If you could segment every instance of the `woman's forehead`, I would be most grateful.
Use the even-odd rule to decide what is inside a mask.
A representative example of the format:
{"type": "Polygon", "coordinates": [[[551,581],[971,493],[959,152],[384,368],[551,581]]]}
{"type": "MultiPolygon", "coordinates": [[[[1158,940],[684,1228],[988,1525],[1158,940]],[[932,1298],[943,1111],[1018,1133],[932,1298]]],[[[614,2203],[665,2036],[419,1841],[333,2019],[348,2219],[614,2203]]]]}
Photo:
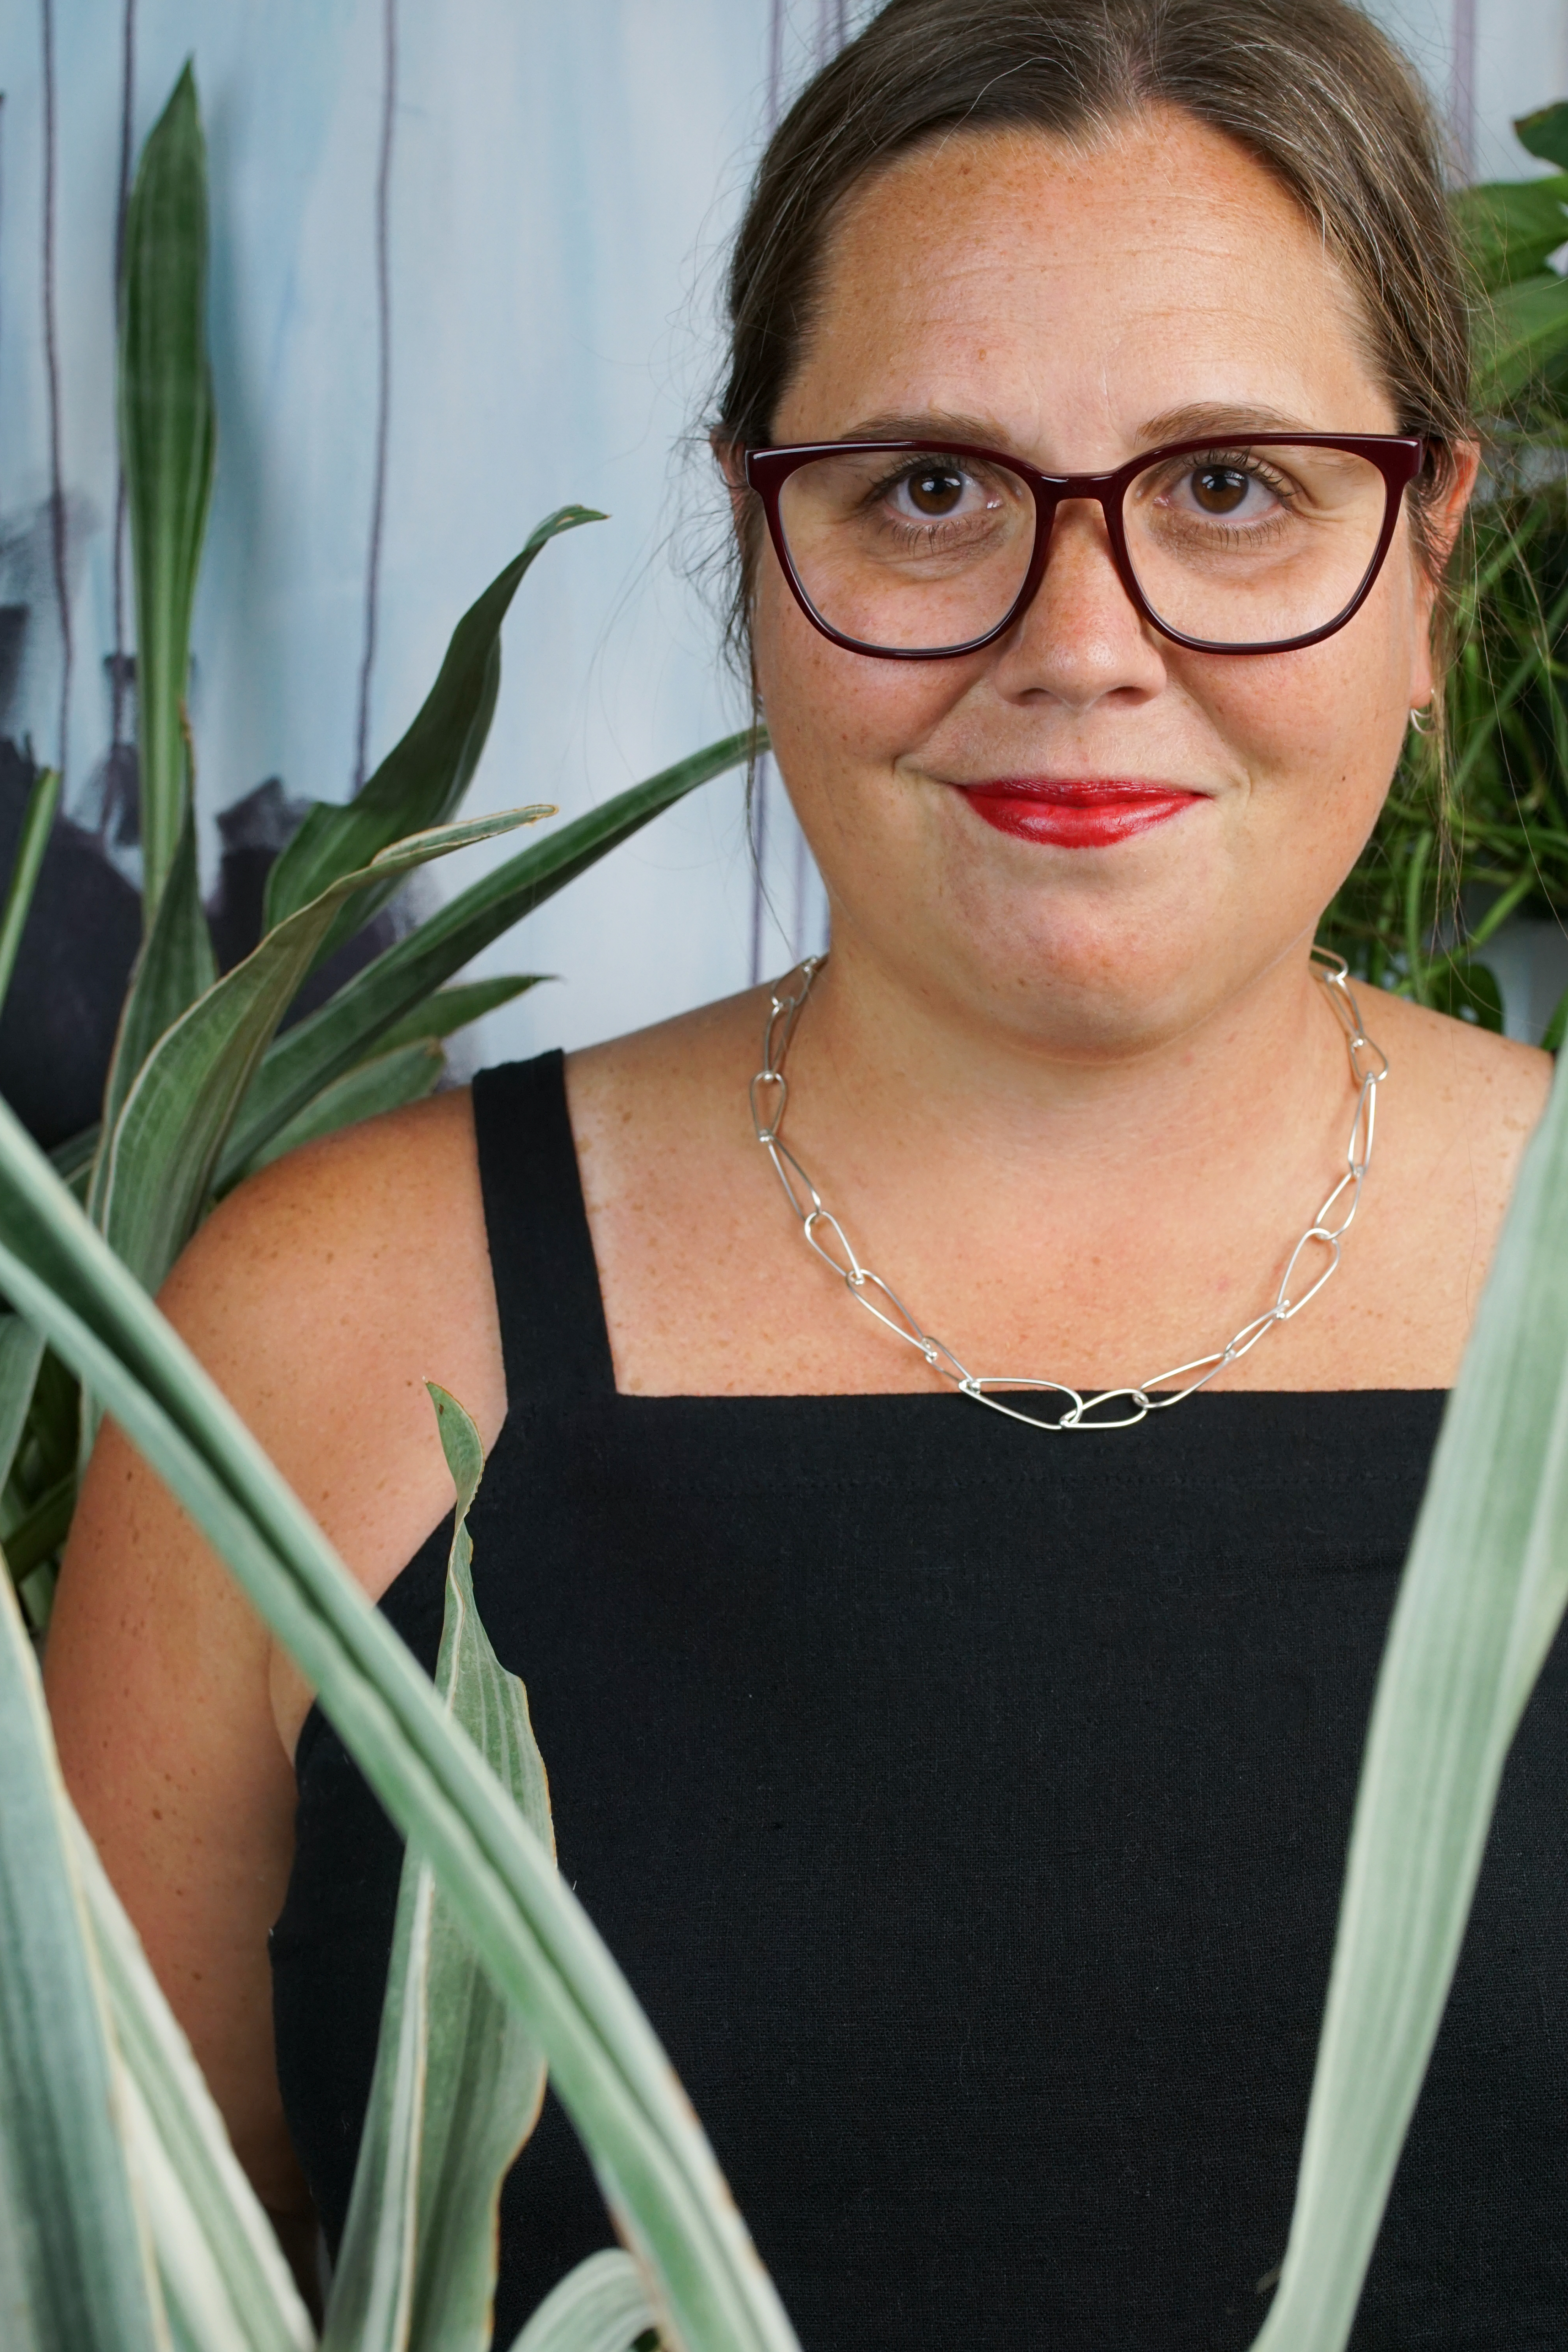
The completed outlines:
{"type": "MultiPolygon", "coordinates": [[[[825,252],[812,328],[778,420],[781,438],[851,433],[873,413],[947,412],[1010,420],[1013,428],[1138,437],[1146,419],[1197,404],[1269,410],[1319,430],[1385,430],[1396,422],[1368,360],[1354,297],[1313,226],[1270,173],[1232,140],[1169,108],[1132,121],[1092,145],[1071,145],[1037,131],[1008,131],[934,139],[862,185],[842,205],[825,252]]],[[[1099,463],[1105,451],[1046,452],[1047,462],[1099,463]]]]}

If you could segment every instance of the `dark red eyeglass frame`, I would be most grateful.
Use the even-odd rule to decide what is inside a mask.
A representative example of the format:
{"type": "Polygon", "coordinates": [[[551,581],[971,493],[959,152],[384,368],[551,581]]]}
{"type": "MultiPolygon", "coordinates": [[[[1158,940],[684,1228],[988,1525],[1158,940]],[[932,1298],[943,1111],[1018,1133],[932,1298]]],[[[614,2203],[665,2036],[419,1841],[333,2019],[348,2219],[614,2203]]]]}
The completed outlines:
{"type": "Polygon", "coordinates": [[[1217,435],[1164,445],[1141,454],[1109,473],[1049,476],[1010,453],[942,439],[851,440],[748,449],[744,456],[746,480],[762,502],[772,546],[796,600],[810,624],[833,644],[861,655],[891,661],[955,658],[981,649],[1003,636],[1033,599],[1044,576],[1056,508],[1066,499],[1092,499],[1102,508],[1112,556],[1123,589],[1140,615],[1171,642],[1193,651],[1227,655],[1252,655],[1303,649],[1333,635],[1354,616],[1378,577],[1398,523],[1403,491],[1419,472],[1427,448],[1423,437],[1407,436],[1348,436],[1281,432],[1238,434],[1234,446],[1312,446],[1347,451],[1369,460],[1382,473],[1385,487],[1385,512],[1375,551],[1352,600],[1333,620],[1312,631],[1289,639],[1246,645],[1218,644],[1183,635],[1154,613],[1141,590],[1127,552],[1123,515],[1125,490],[1139,474],[1166,457],[1220,451],[1229,445],[1217,435]],[[837,631],[815,610],[793,566],[779,510],[779,493],[790,475],[819,457],[879,452],[928,456],[949,454],[1004,467],[1027,483],[1036,502],[1036,535],[1028,572],[1011,606],[997,625],[964,645],[937,649],[892,648],[869,645],[837,631]]]}

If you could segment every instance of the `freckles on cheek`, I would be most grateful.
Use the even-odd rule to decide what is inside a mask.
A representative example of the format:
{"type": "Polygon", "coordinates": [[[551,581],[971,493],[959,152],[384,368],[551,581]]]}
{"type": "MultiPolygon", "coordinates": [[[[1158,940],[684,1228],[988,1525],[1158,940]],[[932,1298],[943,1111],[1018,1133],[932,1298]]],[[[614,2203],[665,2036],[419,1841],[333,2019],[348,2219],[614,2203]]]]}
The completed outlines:
{"type": "Polygon", "coordinates": [[[837,648],[819,635],[791,604],[783,612],[760,598],[757,629],[757,676],[767,720],[793,794],[800,800],[818,797],[847,771],[891,781],[895,762],[919,745],[951,701],[951,688],[933,666],[881,662],[837,648]]]}
{"type": "Polygon", "coordinates": [[[1251,801],[1266,805],[1283,791],[1306,810],[1332,800],[1369,801],[1373,814],[1385,792],[1399,751],[1402,731],[1387,678],[1333,657],[1335,639],[1322,646],[1290,655],[1237,661],[1229,677],[1211,681],[1203,699],[1211,721],[1233,751],[1247,776],[1251,801]]]}

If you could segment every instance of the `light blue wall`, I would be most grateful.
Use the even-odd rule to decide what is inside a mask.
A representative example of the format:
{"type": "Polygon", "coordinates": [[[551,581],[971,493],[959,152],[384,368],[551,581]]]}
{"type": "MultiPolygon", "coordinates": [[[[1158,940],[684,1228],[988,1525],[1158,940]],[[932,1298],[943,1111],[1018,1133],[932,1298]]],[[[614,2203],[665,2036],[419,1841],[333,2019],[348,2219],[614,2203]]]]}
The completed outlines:
{"type": "MultiPolygon", "coordinates": [[[[673,566],[666,541],[705,478],[674,460],[710,373],[716,261],[761,133],[776,69],[788,88],[836,26],[834,0],[798,0],[779,26],[768,0],[396,0],[397,76],[390,181],[391,383],[377,646],[369,709],[371,760],[387,749],[420,701],[455,616],[549,507],[577,499],[612,516],[549,550],[513,611],[497,722],[472,806],[549,797],[573,814],[737,722],[737,698],[716,665],[712,619],[673,566]]],[[[377,210],[387,0],[134,0],[133,137],[140,144],[188,51],[193,51],[211,147],[214,228],[212,329],[222,436],[214,511],[197,619],[194,707],[204,810],[210,814],[275,772],[296,795],[341,795],[353,777],[378,410],[377,210]]],[[[56,282],[61,483],[67,499],[73,649],[68,792],[83,807],[110,736],[103,656],[113,645],[112,282],[126,0],[7,0],[0,40],[0,601],[32,608],[18,712],[43,758],[57,755],[62,646],[49,568],[51,444],[43,317],[43,16],[52,11],[56,56],[56,282]]],[[[752,892],[738,783],[727,782],[673,813],[485,960],[563,977],[486,1026],[485,1057],[591,1039],[745,983],[751,961],[752,892]]],[[[1447,94],[1472,45],[1476,162],[1485,174],[1520,169],[1508,117],[1568,90],[1568,0],[1385,0],[1380,10],[1447,94]]],[[[775,799],[768,871],[784,931],[814,924],[775,799]]],[[[788,958],[775,928],[764,961],[788,958]]]]}
{"type": "Polygon", "coordinates": [[[1514,119],[1568,94],[1568,8],[1563,0],[1372,0],[1369,9],[1421,67],[1453,121],[1461,148],[1468,148],[1471,177],[1480,180],[1520,176],[1528,170],[1545,169],[1523,156],[1509,127],[1514,119]]]}
{"type": "MultiPolygon", "coordinates": [[[[758,138],[770,65],[768,0],[400,1],[390,212],[392,375],[377,647],[370,707],[372,762],[413,716],[456,616],[549,508],[577,499],[612,516],[551,548],[519,597],[506,636],[504,696],[472,806],[549,797],[573,814],[738,722],[739,698],[715,661],[713,626],[665,551],[684,502],[709,498],[706,467],[687,482],[672,458],[710,374],[714,266],[758,138]]],[[[342,795],[353,775],[379,384],[374,221],[383,88],[384,0],[141,0],[134,17],[137,145],[193,49],[210,145],[213,209],[212,336],[221,431],[214,508],[196,620],[193,704],[203,806],[210,814],[276,772],[294,794],[342,795]]],[[[68,507],[73,640],[68,795],[82,808],[110,732],[103,656],[113,644],[112,286],[124,0],[54,0],[57,140],[56,257],[62,472],[68,507]]],[[[737,985],[748,972],[751,891],[737,781],[674,813],[489,958],[491,967],[558,971],[564,978],[485,1037],[487,1055],[603,1034],[737,985]]],[[[38,0],[10,0],[0,37],[0,600],[32,606],[20,720],[44,758],[57,753],[61,646],[49,573],[50,430],[42,318],[42,88],[38,0]]],[[[799,66],[816,12],[787,54],[799,66]]]]}

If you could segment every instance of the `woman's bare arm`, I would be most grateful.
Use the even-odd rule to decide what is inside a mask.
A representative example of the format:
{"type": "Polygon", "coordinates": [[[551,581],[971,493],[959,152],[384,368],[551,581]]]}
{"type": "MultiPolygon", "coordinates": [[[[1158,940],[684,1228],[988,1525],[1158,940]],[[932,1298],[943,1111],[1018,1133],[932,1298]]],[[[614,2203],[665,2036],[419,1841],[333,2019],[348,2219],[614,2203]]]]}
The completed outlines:
{"type": "MultiPolygon", "coordinates": [[[[293,1846],[293,1746],[309,1698],[220,1562],[115,1427],[106,1423],[85,1481],[48,1636],[46,1684],[67,1781],[225,2114],[238,2155],[264,2201],[281,2220],[308,2208],[284,2124],[274,2064],[267,1937],[284,1898],[293,1846]]],[[[491,1444],[505,1413],[505,1392],[467,1097],[453,1093],[308,1149],[268,1169],[223,1205],[188,1249],[163,1292],[164,1309],[375,1599],[449,1508],[452,1492],[423,1381],[435,1377],[464,1401],[491,1444]]]]}

